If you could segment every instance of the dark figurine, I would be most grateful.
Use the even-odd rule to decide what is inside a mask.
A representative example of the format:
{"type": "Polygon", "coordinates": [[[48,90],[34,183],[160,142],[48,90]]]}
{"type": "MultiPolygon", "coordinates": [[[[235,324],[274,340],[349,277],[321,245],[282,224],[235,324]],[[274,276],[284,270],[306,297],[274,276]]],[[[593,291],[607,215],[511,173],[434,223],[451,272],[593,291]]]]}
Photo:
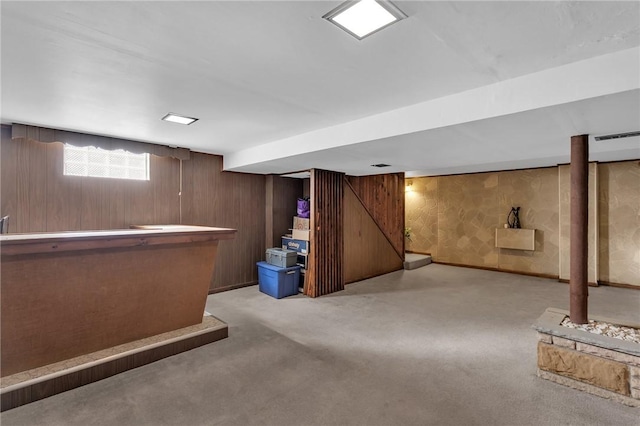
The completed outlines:
{"type": "Polygon", "coordinates": [[[519,216],[520,207],[512,207],[510,213],[508,214],[507,221],[509,228],[513,228],[520,229],[521,227],[519,216]]]}

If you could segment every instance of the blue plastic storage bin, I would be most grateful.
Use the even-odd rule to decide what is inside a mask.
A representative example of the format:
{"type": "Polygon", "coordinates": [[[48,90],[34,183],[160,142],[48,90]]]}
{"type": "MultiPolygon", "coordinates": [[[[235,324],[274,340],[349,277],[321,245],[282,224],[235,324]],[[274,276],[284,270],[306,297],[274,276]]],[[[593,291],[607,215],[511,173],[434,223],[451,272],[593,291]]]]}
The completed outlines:
{"type": "Polygon", "coordinates": [[[260,291],[273,297],[278,299],[297,294],[300,275],[300,266],[295,266],[284,268],[269,264],[266,262],[258,262],[258,282],[260,291]]]}

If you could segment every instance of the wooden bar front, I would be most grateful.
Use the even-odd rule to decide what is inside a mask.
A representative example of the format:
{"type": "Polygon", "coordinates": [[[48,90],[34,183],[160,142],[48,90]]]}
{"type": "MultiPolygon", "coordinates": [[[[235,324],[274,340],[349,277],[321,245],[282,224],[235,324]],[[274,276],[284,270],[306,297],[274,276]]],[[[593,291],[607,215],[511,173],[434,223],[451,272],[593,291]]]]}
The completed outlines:
{"type": "Polygon", "coordinates": [[[0,237],[1,248],[1,377],[5,376],[202,322],[209,285],[214,267],[218,241],[235,237],[236,230],[230,229],[187,226],[154,226],[141,229],[102,231],[4,235],[0,237]]]}

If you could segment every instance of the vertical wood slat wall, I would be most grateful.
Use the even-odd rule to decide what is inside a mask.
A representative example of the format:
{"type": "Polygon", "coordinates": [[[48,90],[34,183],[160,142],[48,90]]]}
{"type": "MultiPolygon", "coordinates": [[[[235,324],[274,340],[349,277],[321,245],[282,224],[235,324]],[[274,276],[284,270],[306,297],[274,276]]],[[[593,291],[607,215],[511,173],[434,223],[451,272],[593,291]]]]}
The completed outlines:
{"type": "Polygon", "coordinates": [[[398,254],[404,259],[405,243],[404,231],[405,225],[405,182],[404,173],[387,174],[366,176],[350,176],[346,177],[352,188],[380,229],[391,243],[398,254]]]}
{"type": "Polygon", "coordinates": [[[342,290],[345,284],[343,267],[344,261],[344,231],[343,216],[344,194],[344,174],[325,170],[313,169],[311,173],[310,188],[311,206],[310,225],[311,230],[309,264],[303,293],[311,297],[316,297],[342,290]]]}
{"type": "MultiPolygon", "coordinates": [[[[63,145],[59,143],[43,143],[11,140],[11,127],[2,126],[0,152],[0,216],[9,215],[9,233],[82,230],[123,229],[132,224],[163,224],[180,223],[180,160],[150,155],[150,181],[139,181],[70,176],[63,176],[63,145]]],[[[264,258],[265,236],[264,208],[265,204],[265,178],[261,175],[222,172],[222,157],[192,152],[191,159],[183,162],[182,223],[235,228],[239,230],[235,240],[221,242],[219,247],[217,264],[210,285],[210,291],[214,292],[257,283],[256,263],[264,258]]]]}

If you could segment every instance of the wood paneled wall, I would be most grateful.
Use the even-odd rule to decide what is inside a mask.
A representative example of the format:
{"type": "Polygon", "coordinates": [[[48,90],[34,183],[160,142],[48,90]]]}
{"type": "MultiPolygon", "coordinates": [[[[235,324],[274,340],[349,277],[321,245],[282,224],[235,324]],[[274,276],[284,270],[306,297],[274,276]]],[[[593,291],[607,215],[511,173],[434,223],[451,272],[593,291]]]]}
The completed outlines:
{"type": "Polygon", "coordinates": [[[266,248],[281,246],[281,238],[283,234],[289,233],[289,229],[293,227],[293,218],[297,212],[297,198],[303,195],[303,179],[286,178],[275,175],[267,175],[265,178],[265,196],[266,200],[265,209],[265,239],[266,248]]]}
{"type": "Polygon", "coordinates": [[[140,181],[70,176],[63,176],[63,145],[59,143],[42,143],[31,141],[11,141],[10,127],[3,126],[1,148],[1,215],[10,215],[9,233],[80,230],[117,229],[127,228],[131,224],[179,223],[179,161],[168,157],[150,156],[150,181],[140,181]]]}
{"type": "MultiPolygon", "coordinates": [[[[10,215],[9,233],[28,232],[127,228],[132,224],[165,224],[180,223],[180,160],[152,155],[150,161],[150,181],[137,181],[67,176],[63,176],[63,145],[59,143],[43,143],[11,140],[10,127],[2,126],[0,177],[0,215],[10,215]]],[[[218,291],[257,283],[257,262],[263,259],[265,246],[265,177],[256,175],[222,172],[222,156],[193,153],[190,160],[183,161],[182,223],[234,228],[239,230],[235,240],[222,242],[219,247],[218,261],[211,283],[210,291],[218,291]]]]}
{"type": "Polygon", "coordinates": [[[344,190],[344,260],[345,282],[349,283],[398,270],[403,268],[403,259],[397,253],[394,248],[365,208],[361,201],[352,190],[351,186],[347,183],[344,190]]]}
{"type": "Polygon", "coordinates": [[[344,214],[343,206],[344,194],[344,174],[336,172],[314,169],[311,173],[310,187],[311,207],[310,226],[311,230],[309,264],[303,293],[312,297],[316,297],[342,290],[345,284],[343,268],[344,260],[344,226],[343,222],[344,214]]]}
{"type": "Polygon", "coordinates": [[[405,192],[404,173],[364,176],[348,176],[347,178],[355,193],[359,197],[367,211],[390,242],[399,256],[404,259],[405,241],[404,235],[405,211],[405,192]]]}
{"type": "Polygon", "coordinates": [[[217,264],[211,284],[210,291],[215,292],[257,283],[257,263],[265,257],[265,223],[264,219],[265,199],[265,177],[262,175],[222,172],[222,157],[198,153],[192,153],[190,161],[183,161],[182,223],[232,228],[239,230],[234,240],[222,242],[219,247],[217,264]]]}

